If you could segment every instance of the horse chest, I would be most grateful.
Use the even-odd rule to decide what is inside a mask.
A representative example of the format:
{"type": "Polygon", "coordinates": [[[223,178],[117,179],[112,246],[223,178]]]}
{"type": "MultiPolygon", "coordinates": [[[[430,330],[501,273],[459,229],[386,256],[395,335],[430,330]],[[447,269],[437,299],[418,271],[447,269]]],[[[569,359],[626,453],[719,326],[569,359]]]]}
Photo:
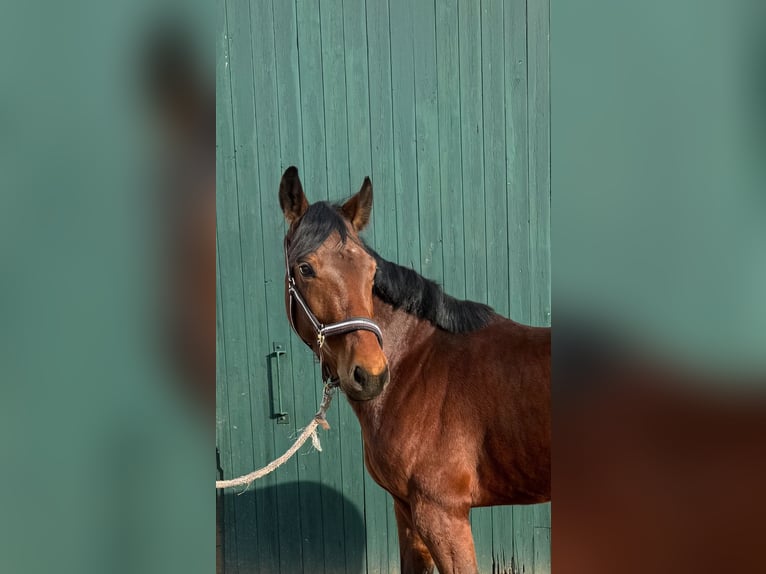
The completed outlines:
{"type": "Polygon", "coordinates": [[[438,448],[438,427],[437,418],[424,417],[422,406],[424,401],[411,401],[389,388],[379,399],[362,406],[356,405],[356,413],[361,425],[364,443],[365,465],[370,475],[377,483],[391,494],[400,498],[406,498],[414,479],[418,479],[417,473],[425,466],[434,467],[427,460],[438,448]],[[413,404],[421,405],[418,409],[411,409],[413,404]],[[413,430],[412,420],[418,422],[413,430]]]}
{"type": "Polygon", "coordinates": [[[363,432],[364,442],[365,465],[371,477],[382,487],[394,496],[405,497],[416,457],[405,441],[398,441],[396,435],[379,428],[377,433],[363,432]]]}
{"type": "Polygon", "coordinates": [[[365,463],[367,470],[376,483],[390,493],[401,498],[406,497],[409,474],[408,470],[404,465],[404,460],[400,457],[390,455],[387,451],[369,447],[365,443],[365,463]]]}

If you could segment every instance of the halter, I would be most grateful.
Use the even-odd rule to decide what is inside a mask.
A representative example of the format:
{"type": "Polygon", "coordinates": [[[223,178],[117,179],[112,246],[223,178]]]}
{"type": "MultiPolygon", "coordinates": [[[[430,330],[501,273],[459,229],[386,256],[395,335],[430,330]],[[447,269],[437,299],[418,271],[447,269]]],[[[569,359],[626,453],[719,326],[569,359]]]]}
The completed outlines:
{"type": "MultiPolygon", "coordinates": [[[[292,301],[296,301],[308,319],[314,331],[319,351],[320,363],[322,359],[322,350],[326,337],[361,330],[369,331],[375,334],[381,347],[383,343],[382,331],[376,323],[369,319],[361,317],[355,317],[327,325],[322,324],[312,311],[297,289],[294,277],[288,259],[288,241],[286,236],[283,244],[288,285],[289,306],[288,317],[291,327],[300,337],[294,321],[294,305],[292,301]]],[[[311,345],[304,341],[309,347],[311,345]]]]}

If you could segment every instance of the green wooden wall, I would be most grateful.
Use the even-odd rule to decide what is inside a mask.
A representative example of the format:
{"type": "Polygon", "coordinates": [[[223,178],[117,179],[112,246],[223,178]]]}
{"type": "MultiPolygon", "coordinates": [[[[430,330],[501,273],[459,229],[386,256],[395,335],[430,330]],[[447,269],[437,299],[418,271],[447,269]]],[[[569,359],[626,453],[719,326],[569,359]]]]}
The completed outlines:
{"type": "MultiPolygon", "coordinates": [[[[488,302],[503,314],[529,324],[550,324],[549,0],[250,0],[217,0],[217,176],[218,336],[217,439],[223,477],[237,476],[269,462],[284,451],[317,409],[320,391],[319,373],[308,350],[290,332],[284,311],[282,241],[285,229],[277,198],[278,182],[285,166],[298,165],[309,200],[339,200],[356,191],[365,175],[371,175],[375,191],[373,222],[365,237],[383,256],[411,267],[442,283],[451,295],[488,302]],[[275,421],[278,380],[289,425],[275,421]],[[271,354],[275,343],[284,345],[287,354],[278,360],[271,354]]],[[[292,573],[398,573],[396,530],[390,497],[365,474],[359,425],[343,397],[328,413],[332,431],[322,433],[323,453],[306,450],[242,495],[223,495],[225,572],[292,573]]],[[[482,572],[510,572],[512,559],[518,573],[550,572],[550,506],[476,509],[472,522],[482,572]]]]}

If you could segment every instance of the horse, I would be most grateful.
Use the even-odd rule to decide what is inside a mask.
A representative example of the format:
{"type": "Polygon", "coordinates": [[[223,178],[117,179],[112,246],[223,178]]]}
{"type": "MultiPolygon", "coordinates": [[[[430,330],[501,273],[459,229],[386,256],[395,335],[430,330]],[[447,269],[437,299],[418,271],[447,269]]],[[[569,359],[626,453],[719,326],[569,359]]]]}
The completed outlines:
{"type": "Polygon", "coordinates": [[[551,403],[550,398],[550,329],[523,325],[496,314],[490,307],[476,302],[458,300],[444,293],[441,287],[412,270],[381,258],[359,235],[369,222],[373,198],[371,180],[366,177],[359,191],[344,203],[308,202],[296,167],[286,168],[279,186],[279,203],[289,226],[284,241],[286,267],[285,302],[289,323],[320,360],[323,377],[346,395],[362,429],[365,467],[373,479],[394,498],[402,574],[432,573],[436,565],[440,574],[476,574],[478,569],[469,517],[471,507],[542,503],[550,500],[551,403]]]}

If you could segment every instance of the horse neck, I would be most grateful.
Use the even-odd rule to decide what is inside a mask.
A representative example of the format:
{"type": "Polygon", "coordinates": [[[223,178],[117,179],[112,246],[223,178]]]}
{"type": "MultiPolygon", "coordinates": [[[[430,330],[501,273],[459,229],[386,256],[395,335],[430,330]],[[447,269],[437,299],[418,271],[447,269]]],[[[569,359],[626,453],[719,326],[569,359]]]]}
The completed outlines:
{"type": "Polygon", "coordinates": [[[397,366],[411,353],[417,352],[417,348],[434,334],[436,328],[429,322],[390,305],[375,296],[374,301],[374,320],[382,330],[384,343],[384,351],[389,363],[389,369],[395,374],[397,366]]]}
{"type": "Polygon", "coordinates": [[[386,405],[391,400],[397,401],[397,397],[407,393],[407,386],[413,383],[412,378],[407,376],[408,371],[405,364],[411,355],[421,352],[423,347],[437,330],[428,322],[404,311],[395,309],[390,305],[375,297],[373,318],[382,331],[384,352],[387,358],[391,376],[389,383],[380,395],[372,400],[360,402],[350,401],[351,405],[361,424],[364,436],[374,435],[381,422],[386,405]]]}

